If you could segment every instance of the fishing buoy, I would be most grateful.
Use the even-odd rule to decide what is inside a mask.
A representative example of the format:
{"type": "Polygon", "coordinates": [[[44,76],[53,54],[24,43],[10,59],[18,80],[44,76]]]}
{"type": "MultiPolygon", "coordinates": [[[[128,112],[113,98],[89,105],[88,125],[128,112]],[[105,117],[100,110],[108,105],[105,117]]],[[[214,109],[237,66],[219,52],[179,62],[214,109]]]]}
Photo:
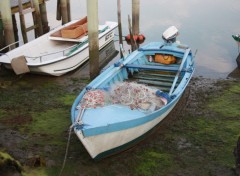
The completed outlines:
{"type": "MultiPolygon", "coordinates": [[[[145,38],[146,37],[142,34],[138,34],[140,35],[133,35],[133,38],[136,43],[141,44],[144,42],[145,38]]],[[[130,46],[131,42],[131,37],[129,33],[126,37],[125,35],[125,39],[128,45],[129,44],[130,46]]]]}
{"type": "Polygon", "coordinates": [[[131,45],[131,38],[129,33],[126,37],[125,35],[125,39],[128,45],[131,45]]]}
{"type": "Polygon", "coordinates": [[[145,38],[146,37],[142,34],[139,34],[138,37],[138,42],[136,43],[141,44],[144,42],[145,38]]]}

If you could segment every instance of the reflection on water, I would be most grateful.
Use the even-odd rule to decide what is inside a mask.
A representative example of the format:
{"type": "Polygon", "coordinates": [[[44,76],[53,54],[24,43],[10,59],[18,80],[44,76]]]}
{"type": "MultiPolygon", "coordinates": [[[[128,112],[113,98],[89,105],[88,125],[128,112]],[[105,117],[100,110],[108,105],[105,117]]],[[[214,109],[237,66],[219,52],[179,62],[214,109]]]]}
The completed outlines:
{"type": "MultiPolygon", "coordinates": [[[[114,43],[114,41],[110,42],[110,43],[100,50],[99,55],[99,61],[100,69],[102,69],[111,61],[117,56],[119,52],[116,49],[114,43]]],[[[74,78],[72,77],[81,78],[89,78],[89,61],[87,61],[80,67],[65,75],[67,76],[64,77],[69,77],[74,78]]]]}
{"type": "MultiPolygon", "coordinates": [[[[240,25],[239,20],[240,8],[240,1],[236,0],[220,0],[216,1],[202,0],[175,0],[171,1],[163,0],[152,0],[150,1],[142,0],[140,10],[140,30],[146,37],[145,43],[153,41],[161,40],[162,32],[170,26],[174,25],[180,30],[180,35],[178,39],[183,43],[187,44],[194,50],[192,51],[198,50],[196,58],[196,70],[195,75],[207,77],[223,78],[227,76],[230,72],[236,68],[236,58],[238,54],[237,45],[230,35],[240,33],[240,25]]],[[[101,0],[99,2],[99,21],[103,22],[106,20],[117,20],[117,1],[101,0]]],[[[72,6],[72,18],[75,19],[86,15],[86,0],[71,0],[72,6]]],[[[128,27],[127,16],[131,14],[131,1],[127,0],[121,0],[122,12],[122,18],[123,34],[128,35],[128,27]]],[[[51,0],[48,5],[54,7],[55,1],[51,0]]],[[[52,16],[55,16],[55,8],[52,12],[52,16]]],[[[116,41],[116,47],[118,48],[117,43],[116,41]]]]}
{"type": "MultiPolygon", "coordinates": [[[[165,29],[174,24],[180,30],[180,35],[178,38],[182,43],[187,44],[191,47],[193,51],[198,50],[196,58],[196,69],[195,76],[200,76],[214,78],[225,78],[230,72],[236,68],[236,58],[238,54],[238,49],[236,44],[230,35],[240,33],[240,25],[239,21],[240,7],[240,0],[219,0],[215,1],[203,0],[172,0],[171,2],[166,0],[152,0],[150,1],[142,0],[140,6],[140,32],[144,34],[146,37],[145,43],[162,40],[161,36],[165,29]]],[[[101,24],[108,20],[113,21],[117,21],[117,1],[103,0],[98,0],[99,12],[99,23],[101,24]]],[[[78,19],[87,15],[86,0],[71,0],[72,19],[78,19]]],[[[131,15],[131,0],[121,0],[122,14],[122,19],[123,35],[128,35],[128,15],[131,15]]],[[[47,7],[49,23],[50,27],[53,28],[61,24],[61,22],[56,20],[56,8],[57,0],[47,1],[47,7]]],[[[118,42],[114,42],[118,51],[119,49],[118,42]]],[[[125,43],[124,45],[125,49],[129,46],[125,43]]],[[[117,35],[115,40],[118,40],[117,35]]]]}

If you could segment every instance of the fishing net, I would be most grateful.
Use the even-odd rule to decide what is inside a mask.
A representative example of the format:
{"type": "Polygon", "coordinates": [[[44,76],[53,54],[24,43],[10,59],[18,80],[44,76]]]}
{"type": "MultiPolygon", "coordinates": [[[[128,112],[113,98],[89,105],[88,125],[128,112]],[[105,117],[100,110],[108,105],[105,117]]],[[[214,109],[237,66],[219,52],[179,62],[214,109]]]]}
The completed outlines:
{"type": "Polygon", "coordinates": [[[119,104],[123,105],[128,106],[132,109],[138,109],[146,111],[153,111],[159,109],[167,103],[167,99],[155,93],[160,90],[158,90],[158,89],[134,82],[119,82],[114,85],[107,91],[98,89],[92,90],[87,91],[84,95],[80,103],[81,104],[81,108],[91,108],[102,107],[111,104],[119,104]]]}
{"type": "Polygon", "coordinates": [[[81,107],[82,109],[91,108],[101,107],[107,104],[105,103],[108,102],[108,97],[109,97],[107,92],[103,90],[97,89],[95,90],[91,90],[86,92],[83,97],[81,101],[81,107]]]}
{"type": "Polygon", "coordinates": [[[160,108],[165,104],[162,97],[158,97],[156,94],[157,89],[152,88],[148,86],[134,82],[120,82],[122,83],[118,83],[113,86],[110,92],[110,96],[113,104],[120,104],[128,106],[132,109],[152,110],[155,110],[160,108]]]}

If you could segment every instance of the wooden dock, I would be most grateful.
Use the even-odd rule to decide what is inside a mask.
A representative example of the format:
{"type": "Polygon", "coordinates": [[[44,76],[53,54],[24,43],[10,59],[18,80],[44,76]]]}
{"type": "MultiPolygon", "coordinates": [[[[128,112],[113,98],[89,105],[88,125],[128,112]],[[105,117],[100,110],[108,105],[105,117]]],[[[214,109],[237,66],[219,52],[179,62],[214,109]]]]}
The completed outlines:
{"type": "MultiPolygon", "coordinates": [[[[18,13],[19,12],[18,1],[19,0],[11,0],[11,6],[12,10],[11,8],[12,14],[18,13]]],[[[25,9],[30,7],[30,0],[22,0],[23,4],[23,8],[25,9]]],[[[46,1],[50,1],[48,0],[39,0],[39,5],[40,5],[46,2],[46,1]]]]}
{"type": "Polygon", "coordinates": [[[6,47],[4,46],[9,46],[9,49],[13,49],[19,45],[16,44],[12,45],[13,43],[18,42],[19,39],[18,34],[18,30],[16,22],[16,13],[19,13],[21,29],[24,42],[25,43],[29,42],[28,41],[27,36],[27,32],[31,30],[35,30],[35,37],[38,37],[45,33],[47,33],[49,30],[46,8],[46,4],[45,2],[49,0],[11,0],[10,1],[6,0],[1,0],[0,5],[0,49],[6,47]],[[27,28],[25,24],[25,22],[24,15],[28,13],[32,13],[33,18],[33,22],[34,22],[32,26],[27,28]],[[18,4],[20,3],[21,5],[18,4]]]}

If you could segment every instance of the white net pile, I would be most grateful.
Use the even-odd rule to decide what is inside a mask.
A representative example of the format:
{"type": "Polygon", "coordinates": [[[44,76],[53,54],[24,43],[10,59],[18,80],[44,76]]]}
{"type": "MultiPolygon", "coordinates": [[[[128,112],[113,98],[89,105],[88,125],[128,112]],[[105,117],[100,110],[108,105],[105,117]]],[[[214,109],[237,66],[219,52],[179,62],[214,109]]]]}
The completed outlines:
{"type": "Polygon", "coordinates": [[[93,108],[105,106],[111,104],[119,104],[123,105],[128,106],[132,109],[140,109],[146,111],[153,111],[159,109],[166,104],[166,99],[165,101],[163,97],[156,96],[156,93],[157,89],[152,88],[142,84],[139,84],[135,82],[122,82],[116,84],[112,86],[108,92],[103,90],[98,89],[92,90],[87,91],[83,97],[80,103],[81,104],[81,108],[85,109],[88,108],[93,108]]]}
{"type": "Polygon", "coordinates": [[[113,86],[110,92],[110,96],[113,104],[120,104],[128,106],[132,109],[152,110],[155,110],[161,108],[164,104],[161,97],[156,96],[156,93],[157,89],[154,89],[142,84],[139,84],[135,82],[121,82],[113,86]]]}

